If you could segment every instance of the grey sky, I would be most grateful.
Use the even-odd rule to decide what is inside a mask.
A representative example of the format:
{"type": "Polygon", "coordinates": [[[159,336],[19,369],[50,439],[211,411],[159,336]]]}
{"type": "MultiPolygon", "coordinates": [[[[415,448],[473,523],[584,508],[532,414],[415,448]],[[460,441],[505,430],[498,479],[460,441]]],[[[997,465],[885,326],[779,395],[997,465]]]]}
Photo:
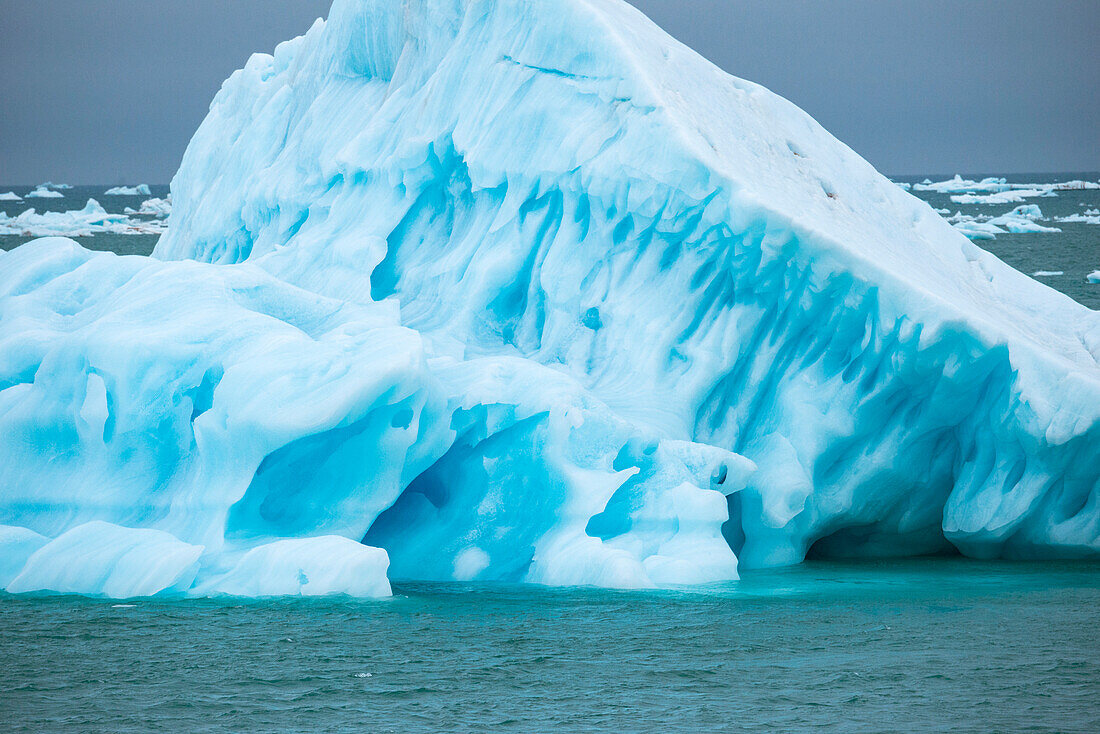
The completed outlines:
{"type": "MultiPolygon", "coordinates": [[[[1100,0],[636,0],[635,4],[668,31],[734,75],[764,84],[807,110],[830,130],[886,173],[1089,171],[1100,169],[1100,0]]],[[[73,183],[167,182],[221,81],[254,51],[270,51],[277,42],[304,32],[315,17],[327,14],[328,0],[0,0],[0,184],[29,184],[48,179],[73,183]]]]}

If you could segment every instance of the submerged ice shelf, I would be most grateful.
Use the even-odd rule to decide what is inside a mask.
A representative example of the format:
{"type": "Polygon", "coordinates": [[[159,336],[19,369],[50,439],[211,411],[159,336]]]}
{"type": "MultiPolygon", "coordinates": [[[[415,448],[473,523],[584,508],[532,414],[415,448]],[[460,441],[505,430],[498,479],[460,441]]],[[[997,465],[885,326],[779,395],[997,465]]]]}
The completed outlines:
{"type": "MultiPolygon", "coordinates": [[[[794,106],[756,85],[725,75],[619,0],[336,0],[328,19],[269,55],[256,55],[223,85],[172,183],[173,212],[152,259],[92,253],[65,239],[39,239],[0,257],[0,582],[12,591],[50,590],[108,594],[388,594],[390,577],[647,587],[735,580],[739,569],[797,563],[807,555],[906,555],[955,549],[979,557],[1094,556],[1100,548],[1100,316],[978,250],[926,205],[890,182],[794,106]]],[[[1041,214],[1025,204],[1002,224],[1034,227],[1041,214]]]]}

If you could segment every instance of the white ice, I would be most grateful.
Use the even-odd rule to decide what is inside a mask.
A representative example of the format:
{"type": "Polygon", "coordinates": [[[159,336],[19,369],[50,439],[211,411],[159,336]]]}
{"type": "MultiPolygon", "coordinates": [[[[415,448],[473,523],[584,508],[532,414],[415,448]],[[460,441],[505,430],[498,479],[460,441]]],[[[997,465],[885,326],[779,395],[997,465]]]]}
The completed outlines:
{"type": "Polygon", "coordinates": [[[64,198],[64,195],[57,191],[51,189],[45,184],[37,187],[32,191],[26,195],[26,198],[64,198]]]}
{"type": "Polygon", "coordinates": [[[130,187],[124,186],[119,186],[108,189],[104,195],[117,196],[135,196],[140,195],[149,196],[151,193],[148,184],[138,184],[140,185],[130,187]]]}
{"type": "Polygon", "coordinates": [[[44,212],[39,215],[33,207],[12,218],[0,211],[0,235],[16,235],[34,237],[63,236],[69,237],[90,236],[103,233],[132,235],[141,234],[161,234],[165,229],[162,221],[136,220],[124,214],[107,213],[95,199],[89,199],[84,209],[61,212],[44,212]]]}

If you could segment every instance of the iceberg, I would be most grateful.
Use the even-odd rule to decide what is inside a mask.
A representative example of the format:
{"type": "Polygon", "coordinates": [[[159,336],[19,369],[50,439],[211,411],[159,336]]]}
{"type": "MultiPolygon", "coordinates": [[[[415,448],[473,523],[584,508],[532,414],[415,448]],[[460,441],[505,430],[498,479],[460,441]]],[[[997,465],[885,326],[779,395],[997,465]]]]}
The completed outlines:
{"type": "Polygon", "coordinates": [[[1100,270],[1089,273],[1086,277],[1087,283],[1100,284],[1100,270]]]}
{"type": "Polygon", "coordinates": [[[3,193],[0,193],[0,201],[21,201],[24,199],[11,191],[3,193]]]}
{"type": "Polygon", "coordinates": [[[108,189],[104,194],[111,196],[137,196],[139,195],[150,196],[151,192],[148,184],[141,184],[131,187],[123,186],[119,186],[108,189]]]}
{"type": "Polygon", "coordinates": [[[64,198],[64,195],[57,191],[50,189],[46,183],[38,186],[32,191],[26,195],[26,198],[64,198]]]}
{"type": "Polygon", "coordinates": [[[1096,557],[1100,544],[1100,315],[1018,272],[970,242],[931,208],[892,183],[790,102],[717,69],[619,0],[341,0],[304,35],[252,58],[222,86],[172,182],[172,215],[151,259],[91,252],[64,238],[39,239],[0,255],[0,523],[12,530],[9,592],[49,590],[102,595],[386,595],[392,578],[648,588],[733,581],[746,569],[785,565],[816,557],[895,556],[951,551],[982,558],[1096,557]]]}

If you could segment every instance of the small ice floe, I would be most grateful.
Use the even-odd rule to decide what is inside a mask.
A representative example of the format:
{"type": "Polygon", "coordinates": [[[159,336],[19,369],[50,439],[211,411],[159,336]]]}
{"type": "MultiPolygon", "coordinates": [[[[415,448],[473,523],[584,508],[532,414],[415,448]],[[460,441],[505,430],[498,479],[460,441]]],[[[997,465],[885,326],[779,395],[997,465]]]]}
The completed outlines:
{"type": "Polygon", "coordinates": [[[44,188],[59,190],[68,190],[73,188],[71,185],[63,183],[59,184],[56,184],[51,181],[49,181],[40,185],[44,188]]]}
{"type": "Polygon", "coordinates": [[[369,678],[373,677],[371,673],[367,672],[360,672],[354,674],[354,678],[362,679],[369,678]]]}
{"type": "Polygon", "coordinates": [[[989,217],[981,217],[963,214],[959,211],[954,214],[945,218],[955,229],[971,240],[989,240],[996,239],[996,235],[1008,233],[1006,230],[988,222],[989,217]]]}
{"type": "Polygon", "coordinates": [[[1000,234],[1004,234],[1008,231],[989,223],[972,220],[970,221],[961,221],[953,223],[952,226],[971,240],[989,240],[996,239],[996,235],[1000,234]]]}
{"type": "Polygon", "coordinates": [[[1064,275],[1064,271],[1051,271],[1041,270],[1033,273],[1031,277],[1051,277],[1060,276],[1064,275]]]}
{"type": "Polygon", "coordinates": [[[1002,227],[1011,233],[1057,233],[1062,231],[1058,228],[1048,227],[1036,223],[1044,218],[1041,209],[1035,204],[1019,206],[1007,213],[989,220],[989,224],[1002,227]]]}
{"type": "Polygon", "coordinates": [[[1008,191],[1013,187],[1003,178],[986,178],[979,181],[964,179],[957,174],[953,179],[934,183],[928,180],[922,183],[913,186],[914,191],[925,191],[944,194],[968,194],[984,193],[988,194],[1008,191]]]}
{"type": "Polygon", "coordinates": [[[1021,190],[1012,190],[989,194],[966,194],[954,195],[950,197],[951,201],[958,204],[999,205],[1023,202],[1026,198],[1041,197],[1047,197],[1055,195],[1049,190],[1036,189],[1025,189],[1021,190]]]}
{"type": "Polygon", "coordinates": [[[28,193],[26,198],[63,198],[64,195],[56,191],[49,188],[45,183],[35,188],[32,192],[28,193]]]}
{"type": "Polygon", "coordinates": [[[110,607],[116,609],[123,609],[136,608],[137,604],[115,604],[110,607]]]}
{"type": "Polygon", "coordinates": [[[148,184],[141,184],[131,187],[123,186],[119,186],[108,189],[104,195],[119,196],[150,196],[151,192],[148,184]]]}
{"type": "Polygon", "coordinates": [[[171,200],[170,195],[167,199],[153,198],[142,202],[140,208],[136,210],[130,207],[125,208],[124,212],[129,215],[133,215],[150,216],[164,218],[170,215],[171,211],[171,200]]]}
{"type": "Polygon", "coordinates": [[[1055,221],[1062,223],[1081,223],[1095,225],[1100,225],[1100,209],[1088,209],[1082,214],[1077,214],[1061,217],[1055,217],[1055,221]]]}
{"type": "Polygon", "coordinates": [[[3,193],[0,193],[0,201],[21,201],[24,199],[11,191],[3,193]]]}
{"type": "Polygon", "coordinates": [[[1086,282],[1094,284],[1100,284],[1100,269],[1091,273],[1086,276],[1086,282]]]}

